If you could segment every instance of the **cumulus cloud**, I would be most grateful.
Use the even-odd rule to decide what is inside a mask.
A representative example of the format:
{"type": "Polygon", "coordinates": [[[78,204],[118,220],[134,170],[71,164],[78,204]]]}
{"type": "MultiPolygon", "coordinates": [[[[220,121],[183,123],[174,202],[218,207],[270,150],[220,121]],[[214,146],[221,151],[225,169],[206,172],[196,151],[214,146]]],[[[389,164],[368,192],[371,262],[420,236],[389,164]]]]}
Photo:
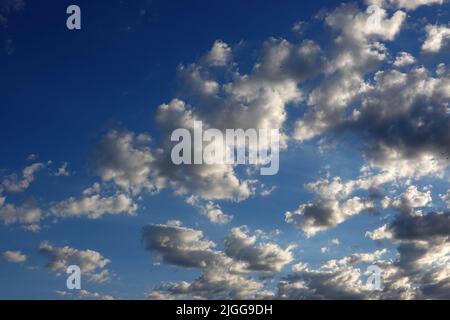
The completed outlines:
{"type": "Polygon", "coordinates": [[[26,190],[31,184],[34,181],[35,177],[34,178],[35,173],[42,169],[46,167],[46,164],[42,163],[35,163],[28,166],[23,169],[21,177],[16,174],[10,175],[4,178],[1,184],[5,190],[5,191],[10,192],[22,192],[26,190]]]}
{"type": "Polygon", "coordinates": [[[445,195],[442,195],[440,196],[443,201],[446,202],[447,206],[447,208],[450,208],[450,191],[449,189],[445,195]]]}
{"type": "Polygon", "coordinates": [[[188,268],[199,268],[202,272],[200,276],[191,282],[184,281],[172,283],[163,283],[147,294],[149,299],[167,299],[171,298],[198,299],[249,299],[273,297],[274,293],[266,289],[264,283],[251,277],[252,272],[258,272],[266,276],[270,273],[277,272],[293,260],[292,247],[282,248],[273,242],[263,241],[260,232],[253,236],[246,227],[234,228],[225,239],[223,251],[218,250],[215,243],[204,238],[202,231],[180,226],[181,222],[172,222],[165,225],[154,225],[146,226],[143,230],[143,240],[147,250],[151,250],[157,260],[176,266],[188,268]]]}
{"type": "Polygon", "coordinates": [[[415,63],[416,61],[416,59],[410,53],[406,52],[399,52],[397,55],[395,60],[393,64],[394,66],[399,68],[407,66],[415,63]]]}
{"type": "Polygon", "coordinates": [[[285,221],[304,231],[309,236],[314,236],[318,231],[323,231],[336,226],[342,223],[351,217],[365,211],[369,211],[375,208],[374,202],[370,199],[363,199],[357,196],[349,197],[353,191],[359,188],[364,188],[368,189],[384,182],[384,178],[380,178],[380,175],[369,179],[362,179],[343,182],[338,176],[331,181],[322,179],[306,185],[309,190],[314,192],[317,196],[314,201],[300,205],[297,210],[285,212],[285,221]]]}
{"type": "MultiPolygon", "coordinates": [[[[373,231],[367,234],[372,238],[379,241],[388,240],[393,242],[398,245],[399,258],[389,267],[389,278],[391,282],[403,283],[408,285],[411,289],[400,298],[435,299],[448,299],[450,296],[450,290],[448,279],[448,267],[450,260],[450,214],[447,212],[431,212],[413,215],[400,215],[391,223],[373,231]]],[[[393,286],[387,286],[384,291],[388,295],[392,293],[388,290],[393,286]]]]}
{"type": "Polygon", "coordinates": [[[87,196],[86,195],[78,199],[72,197],[56,204],[50,208],[51,213],[56,217],[61,218],[65,218],[86,216],[91,219],[97,219],[106,214],[127,214],[131,215],[135,213],[138,207],[134,202],[132,198],[124,194],[118,194],[108,197],[103,197],[97,194],[93,195],[87,196]]]}
{"type": "Polygon", "coordinates": [[[25,202],[19,206],[9,203],[5,203],[5,198],[0,198],[0,220],[2,220],[5,225],[9,225],[17,223],[32,231],[38,231],[39,229],[38,223],[42,220],[43,214],[40,208],[32,201],[25,202]]]}
{"type": "Polygon", "coordinates": [[[257,235],[251,235],[246,227],[241,227],[239,228],[233,228],[225,240],[224,245],[224,252],[230,257],[234,259],[245,263],[245,268],[249,270],[269,272],[280,272],[284,266],[293,260],[292,246],[290,246],[285,249],[274,243],[266,242],[259,242],[257,235]]]}
{"type": "Polygon", "coordinates": [[[19,251],[9,251],[9,250],[2,253],[2,256],[6,261],[14,263],[19,263],[24,262],[27,260],[27,256],[23,254],[19,251]]]}
{"type": "Polygon", "coordinates": [[[401,195],[393,199],[386,197],[384,198],[382,203],[385,208],[392,207],[396,208],[403,213],[408,214],[412,214],[415,208],[421,208],[426,207],[430,204],[432,200],[431,191],[429,190],[422,192],[418,190],[416,186],[409,186],[407,190],[401,195]]]}
{"type": "Polygon", "coordinates": [[[422,46],[422,51],[426,53],[434,54],[439,52],[444,48],[448,46],[450,38],[450,28],[444,25],[439,26],[435,25],[427,25],[425,31],[426,29],[426,37],[425,41],[422,46]]]}
{"type": "Polygon", "coordinates": [[[216,40],[213,45],[212,49],[210,50],[206,56],[206,59],[207,63],[213,66],[223,66],[227,65],[230,60],[232,52],[230,47],[226,43],[222,42],[224,41],[216,40]]]}
{"type": "Polygon", "coordinates": [[[205,239],[202,231],[176,225],[164,225],[149,225],[144,227],[142,231],[142,239],[145,249],[152,251],[154,253],[156,260],[182,267],[194,267],[199,268],[214,264],[220,259],[220,253],[214,249],[215,243],[205,239]]]}
{"type": "Polygon", "coordinates": [[[278,285],[277,297],[283,299],[370,299],[376,297],[376,292],[372,290],[364,283],[364,272],[361,267],[358,267],[359,264],[373,264],[378,262],[382,255],[387,252],[384,250],[379,250],[372,253],[356,253],[348,257],[345,257],[338,260],[333,259],[328,261],[316,269],[311,268],[307,265],[301,264],[295,265],[294,272],[281,280],[278,285]]]}
{"type": "Polygon", "coordinates": [[[112,261],[102,256],[99,252],[90,249],[84,250],[79,250],[68,246],[60,247],[54,247],[49,242],[43,241],[39,247],[39,252],[47,257],[48,261],[45,267],[59,274],[65,274],[68,266],[73,265],[79,266],[81,271],[90,281],[98,283],[104,283],[110,279],[110,273],[106,266],[112,261]]]}
{"type": "Polygon", "coordinates": [[[264,289],[264,284],[258,281],[249,278],[239,274],[235,274],[219,269],[211,269],[203,272],[201,276],[191,282],[182,281],[161,285],[145,295],[150,299],[261,299],[270,298],[274,296],[273,292],[264,289]]]}
{"type": "Polygon", "coordinates": [[[230,223],[234,216],[224,213],[219,205],[211,201],[204,203],[200,200],[199,200],[197,196],[191,196],[186,199],[186,203],[187,203],[196,207],[201,211],[201,214],[205,216],[211,223],[216,224],[225,224],[230,223]]]}
{"type": "Polygon", "coordinates": [[[94,159],[94,168],[97,174],[105,181],[112,181],[122,189],[128,191],[138,192],[143,189],[153,190],[154,188],[148,179],[151,172],[151,165],[155,158],[150,151],[149,144],[151,140],[149,136],[145,134],[135,134],[128,131],[110,130],[102,139],[95,150],[94,159]]]}
{"type": "Polygon", "coordinates": [[[411,11],[412,11],[422,6],[441,5],[445,3],[448,0],[366,0],[365,2],[370,5],[376,5],[386,7],[391,7],[405,9],[411,11]]]}
{"type": "Polygon", "coordinates": [[[342,118],[342,111],[360,95],[369,89],[364,80],[365,75],[376,68],[379,63],[387,59],[387,49],[381,41],[392,41],[400,31],[406,17],[405,12],[397,11],[390,18],[385,9],[378,7],[372,10],[362,11],[354,4],[343,4],[326,16],[325,22],[337,35],[333,44],[333,48],[328,51],[326,68],[322,70],[327,76],[308,96],[307,103],[311,109],[301,118],[296,123],[293,136],[295,140],[304,141],[314,138],[327,130],[342,118]]]}
{"type": "MultiPolygon", "coordinates": [[[[255,194],[255,179],[241,179],[237,173],[236,166],[231,164],[174,165],[171,160],[171,150],[175,143],[169,139],[175,129],[184,128],[192,133],[194,121],[202,121],[205,128],[215,128],[223,132],[227,129],[271,129],[280,131],[282,149],[287,147],[287,136],[283,129],[287,116],[286,109],[288,104],[300,101],[303,95],[297,84],[318,73],[325,63],[320,48],[314,41],[307,40],[295,45],[286,40],[271,38],[264,43],[260,57],[249,74],[241,74],[231,61],[229,46],[220,41],[215,42],[211,51],[197,62],[187,65],[182,65],[178,68],[179,90],[178,96],[170,101],[159,106],[156,115],[156,122],[161,132],[161,138],[156,148],[150,149],[148,143],[137,143],[135,134],[114,131],[107,134],[99,144],[95,157],[96,171],[104,181],[113,181],[124,189],[134,185],[133,191],[138,192],[143,189],[159,190],[169,188],[182,195],[195,195],[206,200],[244,200],[255,194]],[[229,68],[211,68],[228,62],[229,68]],[[224,83],[223,78],[230,78],[229,82],[224,83]]],[[[203,146],[193,145],[194,151],[203,146]]]]}

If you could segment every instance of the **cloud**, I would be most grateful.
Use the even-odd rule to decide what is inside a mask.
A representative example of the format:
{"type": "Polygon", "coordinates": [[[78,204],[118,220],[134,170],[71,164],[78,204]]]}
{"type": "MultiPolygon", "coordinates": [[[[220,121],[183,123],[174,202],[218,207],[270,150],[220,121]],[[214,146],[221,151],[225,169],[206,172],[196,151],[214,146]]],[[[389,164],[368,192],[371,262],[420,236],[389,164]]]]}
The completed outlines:
{"type": "Polygon", "coordinates": [[[143,228],[142,233],[142,239],[145,249],[152,251],[155,255],[156,260],[182,267],[191,268],[193,267],[198,268],[206,267],[215,263],[220,259],[220,253],[214,249],[215,245],[213,242],[205,239],[202,231],[184,227],[177,225],[148,225],[143,228]]]}
{"type": "Polygon", "coordinates": [[[427,191],[423,192],[419,191],[416,186],[409,186],[405,193],[393,199],[386,197],[383,200],[383,208],[392,207],[396,208],[400,211],[405,214],[413,214],[413,210],[416,208],[421,208],[426,207],[430,204],[432,200],[431,191],[427,191]]]}
{"type": "Polygon", "coordinates": [[[258,281],[246,277],[242,275],[230,273],[220,269],[213,269],[207,270],[198,278],[191,282],[181,281],[160,286],[151,292],[147,294],[147,298],[154,299],[168,298],[177,299],[263,299],[275,296],[271,291],[264,289],[264,284],[258,281]]]}
{"type": "MultiPolygon", "coordinates": [[[[387,240],[391,241],[398,245],[399,258],[390,266],[389,278],[391,282],[397,282],[408,283],[408,286],[416,289],[408,291],[407,298],[426,299],[448,299],[450,296],[450,288],[448,280],[448,266],[450,262],[450,214],[447,212],[432,212],[412,215],[400,215],[393,222],[367,234],[377,241],[387,240]]],[[[389,289],[392,287],[388,285],[384,290],[386,294],[390,294],[389,289]]]]}
{"type": "Polygon", "coordinates": [[[422,51],[426,53],[433,54],[437,53],[443,49],[449,44],[450,36],[450,28],[444,25],[439,26],[435,25],[427,25],[425,31],[426,29],[426,38],[422,46],[422,51]]]}
{"type": "Polygon", "coordinates": [[[443,201],[446,202],[447,206],[447,208],[450,208],[450,191],[449,189],[445,195],[442,195],[440,196],[443,201]]]}
{"type": "Polygon", "coordinates": [[[287,276],[279,282],[278,287],[277,297],[283,299],[299,299],[303,300],[316,299],[370,299],[376,297],[376,292],[372,291],[363,281],[363,276],[364,272],[356,265],[361,264],[373,264],[379,260],[382,255],[386,253],[385,249],[370,253],[356,253],[348,257],[341,258],[340,260],[329,260],[317,269],[311,269],[309,266],[302,264],[295,265],[294,273],[287,276]]]}
{"type": "Polygon", "coordinates": [[[203,203],[195,196],[191,196],[186,199],[186,203],[190,204],[200,209],[201,213],[206,217],[207,217],[210,222],[214,224],[226,224],[230,222],[233,218],[233,216],[224,213],[219,205],[211,201],[205,202],[207,203],[203,203]]]}
{"type": "Polygon", "coordinates": [[[78,199],[72,197],[56,204],[50,208],[51,213],[58,218],[67,218],[85,216],[91,219],[97,219],[106,214],[124,214],[133,215],[136,211],[138,207],[130,197],[124,194],[118,194],[108,197],[103,197],[97,194],[88,196],[86,195],[78,199]]]}
{"type": "Polygon", "coordinates": [[[89,300],[115,300],[113,296],[109,295],[107,295],[97,292],[93,292],[82,289],[83,290],[77,290],[75,293],[66,291],[56,291],[56,294],[62,297],[73,297],[74,299],[89,300]]]}
{"type": "Polygon", "coordinates": [[[9,225],[18,223],[22,225],[27,228],[31,228],[30,230],[34,231],[38,231],[40,229],[37,225],[41,220],[43,216],[41,209],[37,207],[35,203],[31,201],[26,202],[19,206],[15,206],[14,204],[6,203],[5,205],[5,198],[0,198],[0,220],[2,220],[5,225],[9,225]]]}
{"type": "Polygon", "coordinates": [[[112,261],[106,258],[105,258],[98,252],[90,249],[84,250],[79,250],[68,246],[60,247],[54,247],[49,242],[43,241],[39,247],[39,253],[40,253],[48,257],[48,261],[45,267],[59,274],[65,274],[68,266],[73,265],[79,266],[83,276],[87,276],[88,280],[97,283],[104,283],[110,279],[110,273],[106,266],[112,261]]]}
{"type": "Polygon", "coordinates": [[[293,259],[292,246],[290,246],[285,249],[274,243],[266,242],[259,242],[257,236],[251,235],[246,227],[242,227],[238,228],[233,228],[225,240],[224,245],[224,251],[227,255],[235,260],[245,263],[245,269],[254,271],[271,272],[280,272],[286,264],[290,263],[293,259]]]}
{"type": "Polygon", "coordinates": [[[282,39],[271,38],[264,43],[260,58],[249,74],[240,74],[238,69],[233,64],[228,45],[217,40],[208,54],[195,63],[178,67],[179,94],[169,102],[159,106],[156,115],[156,122],[161,132],[161,138],[156,147],[151,149],[149,145],[150,141],[136,141],[139,135],[129,132],[110,131],[103,137],[94,156],[95,170],[104,181],[112,181],[120,187],[137,193],[144,189],[158,191],[164,188],[170,188],[177,194],[190,196],[194,195],[204,200],[225,200],[242,201],[254,195],[256,180],[240,178],[234,165],[229,164],[201,165],[174,165],[171,160],[171,152],[174,142],[170,141],[171,134],[175,129],[184,128],[192,132],[194,121],[203,121],[204,127],[220,129],[223,133],[226,129],[280,129],[282,149],[286,147],[287,137],[283,130],[287,104],[302,100],[302,94],[298,87],[297,83],[308,79],[311,75],[318,74],[324,63],[319,45],[308,39],[296,45],[282,39]],[[217,66],[227,64],[227,68],[212,68],[211,63],[217,66]],[[223,83],[223,78],[230,78],[229,82],[223,83]]]}
{"type": "Polygon", "coordinates": [[[25,8],[25,1],[21,0],[0,0],[0,27],[2,27],[7,26],[8,22],[8,17],[11,13],[21,11],[25,8]]]}
{"type": "Polygon", "coordinates": [[[210,50],[206,56],[206,62],[211,65],[214,66],[223,66],[227,65],[230,60],[232,52],[230,47],[225,43],[223,41],[217,40],[216,40],[213,45],[212,49],[210,50]]]}
{"type": "Polygon", "coordinates": [[[396,67],[400,68],[416,63],[416,59],[410,53],[406,52],[399,52],[393,64],[396,67]]]}
{"type": "Polygon", "coordinates": [[[151,152],[149,146],[151,139],[147,134],[137,134],[127,131],[111,130],[102,138],[94,152],[94,171],[105,181],[114,181],[115,184],[125,191],[139,192],[143,189],[152,190],[155,188],[150,183],[148,179],[151,172],[151,167],[154,157],[151,152]]]}
{"type": "Polygon", "coordinates": [[[16,193],[25,191],[31,184],[35,180],[34,174],[40,170],[46,167],[46,164],[42,163],[34,163],[29,166],[25,167],[22,172],[22,177],[20,178],[15,174],[10,175],[4,178],[1,184],[7,192],[14,192],[16,193]]]}
{"type": "Polygon", "coordinates": [[[216,249],[216,244],[204,238],[202,231],[184,227],[178,221],[165,225],[151,225],[143,228],[143,239],[146,249],[151,250],[157,259],[163,262],[180,267],[201,269],[201,275],[191,282],[182,281],[162,284],[156,287],[145,296],[152,299],[249,299],[273,297],[273,292],[265,289],[265,284],[251,277],[251,272],[259,272],[263,274],[270,272],[278,272],[288,263],[292,260],[291,248],[283,249],[275,243],[265,242],[258,242],[256,237],[249,234],[245,227],[233,229],[225,240],[223,252],[216,249]]]}
{"type": "Polygon", "coordinates": [[[342,223],[351,217],[365,211],[373,210],[375,206],[372,200],[368,199],[363,199],[357,196],[349,197],[354,190],[360,188],[369,188],[384,182],[384,179],[377,179],[379,176],[366,180],[363,179],[351,181],[344,183],[338,176],[331,181],[322,179],[306,185],[308,189],[316,193],[317,197],[311,202],[299,206],[297,210],[293,211],[289,211],[285,213],[285,221],[304,231],[309,236],[313,236],[318,232],[332,228],[342,223]]]}
{"type": "Polygon", "coordinates": [[[2,256],[6,261],[14,263],[19,263],[24,262],[27,260],[27,256],[23,254],[19,251],[9,251],[9,250],[2,253],[2,256]]]}
{"type": "Polygon", "coordinates": [[[70,172],[67,169],[69,164],[66,162],[64,162],[57,170],[54,174],[56,176],[66,176],[64,177],[70,176],[70,172]]]}
{"type": "Polygon", "coordinates": [[[332,46],[326,54],[326,67],[321,71],[327,76],[309,94],[306,100],[309,108],[302,118],[296,121],[293,138],[302,142],[318,136],[334,126],[342,117],[342,111],[370,88],[364,79],[365,75],[374,70],[388,55],[386,47],[381,41],[392,41],[400,31],[407,15],[401,11],[396,12],[389,18],[385,9],[378,8],[361,12],[355,3],[343,4],[325,16],[325,24],[337,34],[332,46]]]}
{"type": "Polygon", "coordinates": [[[440,5],[444,4],[447,0],[366,0],[365,2],[370,5],[376,5],[386,7],[391,7],[405,9],[411,11],[412,11],[422,6],[440,5]]]}
{"type": "Polygon", "coordinates": [[[24,9],[25,5],[25,1],[21,0],[1,0],[0,3],[0,10],[7,13],[14,11],[19,11],[24,9]]]}

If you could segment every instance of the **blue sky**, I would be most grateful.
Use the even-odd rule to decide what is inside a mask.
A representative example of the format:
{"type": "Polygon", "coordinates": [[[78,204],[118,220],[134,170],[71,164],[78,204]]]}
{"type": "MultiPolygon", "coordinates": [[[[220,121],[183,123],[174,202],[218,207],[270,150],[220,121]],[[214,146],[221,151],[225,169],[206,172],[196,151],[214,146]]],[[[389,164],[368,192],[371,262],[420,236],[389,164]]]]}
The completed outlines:
{"type": "Polygon", "coordinates": [[[82,30],[66,29],[66,9],[73,1],[0,0],[0,40],[4,49],[0,54],[0,137],[2,141],[0,163],[0,299],[157,298],[282,298],[305,299],[338,298],[449,298],[450,228],[441,231],[433,223],[449,226],[448,159],[448,109],[450,86],[449,58],[449,2],[439,0],[409,1],[397,0],[284,2],[233,1],[77,1],[82,13],[82,30]],[[271,125],[285,133],[286,147],[280,154],[280,171],[274,177],[247,173],[249,167],[183,167],[179,173],[168,161],[166,139],[177,124],[194,117],[223,128],[259,128],[271,125]],[[371,291],[365,286],[367,265],[378,264],[385,273],[383,291],[371,291]],[[82,292],[66,289],[65,267],[71,263],[82,264],[82,292]],[[206,215],[215,207],[221,217],[232,216],[231,223],[218,223],[206,215]],[[368,25],[373,14],[366,11],[370,4],[378,5],[378,25],[368,25]],[[219,264],[239,271],[221,271],[219,264]],[[212,84],[218,87],[211,92],[204,88],[212,84]]]}

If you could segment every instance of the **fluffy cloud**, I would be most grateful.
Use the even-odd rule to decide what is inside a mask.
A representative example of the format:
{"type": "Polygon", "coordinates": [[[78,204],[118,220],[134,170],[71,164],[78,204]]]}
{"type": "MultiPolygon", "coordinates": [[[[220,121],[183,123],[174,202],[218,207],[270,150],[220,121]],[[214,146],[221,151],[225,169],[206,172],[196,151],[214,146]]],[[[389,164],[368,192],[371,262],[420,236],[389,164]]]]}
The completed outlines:
{"type": "Polygon", "coordinates": [[[448,208],[450,208],[450,191],[449,189],[445,195],[441,195],[441,199],[446,202],[448,208]]]}
{"type": "Polygon", "coordinates": [[[122,189],[128,191],[138,192],[143,189],[153,190],[155,188],[150,183],[148,179],[151,172],[151,166],[154,159],[149,147],[150,139],[149,135],[143,134],[136,135],[128,131],[110,130],[102,139],[95,150],[94,161],[95,172],[105,181],[113,181],[122,189]]]}
{"type": "Polygon", "coordinates": [[[392,207],[396,208],[403,213],[408,214],[412,214],[414,209],[417,208],[425,207],[430,204],[432,200],[431,191],[427,191],[423,192],[419,191],[416,186],[409,186],[405,193],[394,199],[388,197],[384,198],[382,203],[385,208],[392,207]]]}
{"type": "Polygon", "coordinates": [[[22,172],[22,176],[20,177],[16,174],[10,175],[4,178],[1,184],[7,192],[22,192],[26,190],[31,184],[35,180],[34,174],[40,170],[46,167],[46,164],[42,163],[35,163],[31,165],[24,168],[22,172]]]}
{"type": "Polygon", "coordinates": [[[223,66],[227,65],[230,60],[232,52],[230,47],[225,43],[219,40],[217,40],[213,45],[213,46],[206,56],[206,62],[211,65],[214,66],[223,66]]]}
{"type": "Polygon", "coordinates": [[[198,208],[205,217],[207,217],[210,222],[216,224],[226,224],[230,222],[233,218],[233,216],[224,213],[219,205],[211,201],[205,202],[207,203],[203,203],[195,196],[191,196],[186,199],[186,203],[190,204],[198,208]]]}
{"type": "Polygon", "coordinates": [[[394,66],[399,68],[407,66],[415,63],[416,61],[416,59],[410,53],[406,52],[402,52],[398,53],[396,58],[393,64],[394,66]]]}
{"type": "Polygon", "coordinates": [[[264,289],[264,284],[258,281],[250,279],[242,275],[228,272],[220,269],[211,269],[204,271],[201,276],[191,282],[182,281],[159,286],[147,294],[147,298],[152,299],[231,299],[260,299],[269,298],[274,296],[273,292],[264,289]]]}
{"type": "Polygon", "coordinates": [[[68,246],[60,247],[55,247],[47,242],[42,242],[39,247],[39,252],[47,256],[48,260],[46,267],[60,274],[65,274],[68,266],[73,265],[79,266],[83,276],[84,274],[91,281],[98,283],[103,283],[109,280],[110,276],[110,271],[105,267],[111,262],[109,259],[105,258],[98,252],[90,249],[84,250],[79,250],[68,246]]]}
{"type": "Polygon", "coordinates": [[[403,11],[396,11],[393,16],[389,18],[385,9],[378,8],[361,12],[355,4],[343,4],[326,16],[325,22],[337,35],[333,44],[327,55],[327,67],[323,70],[327,76],[309,95],[307,102],[311,108],[301,119],[297,120],[293,136],[296,140],[305,141],[316,137],[331,127],[342,118],[342,111],[360,95],[368,90],[368,85],[364,80],[364,76],[369,72],[374,70],[379,64],[387,58],[387,49],[381,41],[392,41],[402,28],[406,15],[403,11]]]}
{"type": "Polygon", "coordinates": [[[182,195],[194,195],[206,200],[230,200],[241,201],[255,194],[255,180],[243,179],[238,176],[235,166],[230,164],[198,165],[173,165],[170,155],[174,142],[170,141],[170,135],[176,129],[183,128],[192,132],[194,121],[203,121],[204,127],[220,129],[223,133],[225,129],[276,129],[280,131],[282,148],[287,147],[287,136],[283,130],[287,115],[286,109],[288,104],[300,101],[303,95],[297,84],[320,72],[324,65],[324,60],[319,46],[311,40],[306,40],[296,45],[285,40],[272,38],[265,42],[259,60],[249,74],[241,74],[231,61],[231,52],[228,45],[220,41],[215,42],[211,51],[197,62],[178,67],[179,95],[169,102],[159,106],[156,115],[156,122],[162,134],[157,148],[150,150],[148,142],[141,144],[133,133],[110,132],[103,138],[97,149],[96,158],[96,172],[106,181],[112,181],[124,189],[133,186],[132,190],[138,192],[143,189],[159,190],[163,188],[169,188],[182,195]],[[212,68],[225,65],[229,68],[212,68]],[[224,78],[231,80],[223,84],[224,78]]]}
{"type": "Polygon", "coordinates": [[[29,228],[31,231],[38,231],[39,229],[38,224],[41,220],[43,216],[41,209],[36,206],[33,202],[26,202],[19,206],[15,206],[14,204],[6,203],[4,199],[0,197],[0,220],[2,220],[5,225],[15,224],[17,223],[22,224],[25,228],[29,228]]]}
{"type": "Polygon", "coordinates": [[[204,238],[202,231],[184,227],[177,221],[173,221],[165,225],[156,225],[146,226],[143,230],[143,239],[145,247],[153,252],[157,260],[180,267],[199,268],[203,271],[200,276],[191,282],[183,281],[179,282],[162,284],[147,294],[147,298],[156,299],[182,298],[192,299],[244,299],[267,298],[275,295],[270,291],[265,289],[264,283],[252,278],[251,272],[259,272],[267,276],[267,273],[278,272],[293,259],[291,251],[292,247],[284,249],[274,243],[261,241],[260,236],[250,235],[249,231],[244,227],[232,229],[224,242],[224,251],[217,250],[215,243],[204,238]]]}
{"type": "MultiPolygon", "coordinates": [[[[437,213],[432,212],[412,215],[400,215],[390,224],[382,227],[368,234],[374,239],[379,241],[386,240],[392,241],[398,245],[398,249],[399,257],[389,268],[388,278],[390,282],[394,282],[408,284],[408,287],[415,288],[407,291],[407,294],[403,294],[402,298],[437,299],[448,299],[450,296],[450,288],[448,280],[448,267],[450,260],[450,214],[446,212],[437,213]]],[[[391,287],[389,285],[385,288],[384,292],[389,295],[391,287]]]]}
{"type": "Polygon", "coordinates": [[[202,231],[184,227],[174,224],[169,225],[149,225],[144,227],[142,231],[142,238],[145,248],[152,251],[155,255],[156,259],[160,261],[182,267],[194,267],[199,268],[208,266],[217,262],[220,257],[220,253],[214,249],[215,245],[213,242],[205,239],[202,231]]]}
{"type": "Polygon", "coordinates": [[[27,258],[27,256],[23,254],[19,251],[6,251],[2,253],[2,257],[7,261],[9,262],[18,263],[25,262],[27,258]]]}
{"type": "Polygon", "coordinates": [[[306,265],[296,265],[293,269],[294,273],[286,277],[279,282],[278,287],[277,297],[283,299],[368,299],[376,297],[376,292],[372,290],[363,282],[363,276],[364,272],[356,265],[363,264],[375,264],[386,251],[380,250],[372,253],[357,253],[339,260],[329,260],[317,269],[312,269],[306,265]]]}
{"type": "Polygon", "coordinates": [[[257,236],[249,234],[249,231],[244,227],[239,228],[233,228],[225,240],[224,247],[225,253],[230,257],[241,262],[245,262],[245,268],[249,270],[268,272],[280,272],[284,266],[293,260],[293,256],[291,250],[294,248],[291,246],[285,249],[274,243],[258,243],[257,236]]]}
{"type": "Polygon", "coordinates": [[[354,190],[360,188],[368,189],[384,182],[384,178],[380,178],[380,175],[367,180],[361,179],[344,182],[338,177],[330,181],[322,179],[306,185],[308,189],[314,192],[317,196],[315,200],[305,204],[301,204],[297,210],[293,211],[289,211],[285,213],[285,221],[304,231],[308,236],[312,236],[319,232],[336,226],[353,216],[365,211],[373,210],[374,206],[373,200],[367,199],[363,199],[357,196],[349,197],[354,190]]]}
{"type": "Polygon", "coordinates": [[[392,7],[404,9],[409,10],[414,10],[421,6],[440,5],[444,4],[447,0],[366,0],[365,2],[369,4],[370,5],[376,5],[386,7],[392,7]]]}
{"type": "Polygon", "coordinates": [[[80,199],[76,199],[72,197],[68,199],[58,203],[51,207],[51,211],[54,216],[60,218],[65,218],[85,216],[91,219],[97,219],[106,214],[134,214],[137,209],[137,204],[134,203],[132,198],[124,194],[119,194],[108,197],[102,197],[97,194],[96,195],[84,196],[80,199]]]}
{"type": "Polygon", "coordinates": [[[444,25],[439,26],[435,25],[426,25],[426,37],[425,41],[422,46],[422,50],[423,52],[432,54],[437,53],[447,46],[449,42],[450,38],[450,28],[444,25]]]}

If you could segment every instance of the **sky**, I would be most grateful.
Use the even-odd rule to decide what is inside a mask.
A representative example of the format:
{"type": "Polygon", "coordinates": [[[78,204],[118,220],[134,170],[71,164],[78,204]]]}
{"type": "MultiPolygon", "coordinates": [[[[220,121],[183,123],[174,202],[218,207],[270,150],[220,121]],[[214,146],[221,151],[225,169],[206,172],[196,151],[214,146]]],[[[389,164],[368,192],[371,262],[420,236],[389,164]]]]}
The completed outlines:
{"type": "Polygon", "coordinates": [[[66,1],[0,0],[0,299],[450,299],[450,194],[449,179],[450,131],[450,45],[449,2],[445,0],[283,1],[66,1]],[[260,175],[259,165],[210,164],[176,165],[171,161],[171,132],[182,127],[192,132],[194,120],[216,129],[278,129],[281,143],[279,171],[271,176],[260,175]],[[81,11],[81,30],[69,30],[66,25],[68,5],[77,4],[81,11]],[[70,264],[81,268],[81,290],[69,289],[66,284],[70,264]],[[375,265],[380,269],[381,288],[371,287],[369,267],[375,265]]]}

